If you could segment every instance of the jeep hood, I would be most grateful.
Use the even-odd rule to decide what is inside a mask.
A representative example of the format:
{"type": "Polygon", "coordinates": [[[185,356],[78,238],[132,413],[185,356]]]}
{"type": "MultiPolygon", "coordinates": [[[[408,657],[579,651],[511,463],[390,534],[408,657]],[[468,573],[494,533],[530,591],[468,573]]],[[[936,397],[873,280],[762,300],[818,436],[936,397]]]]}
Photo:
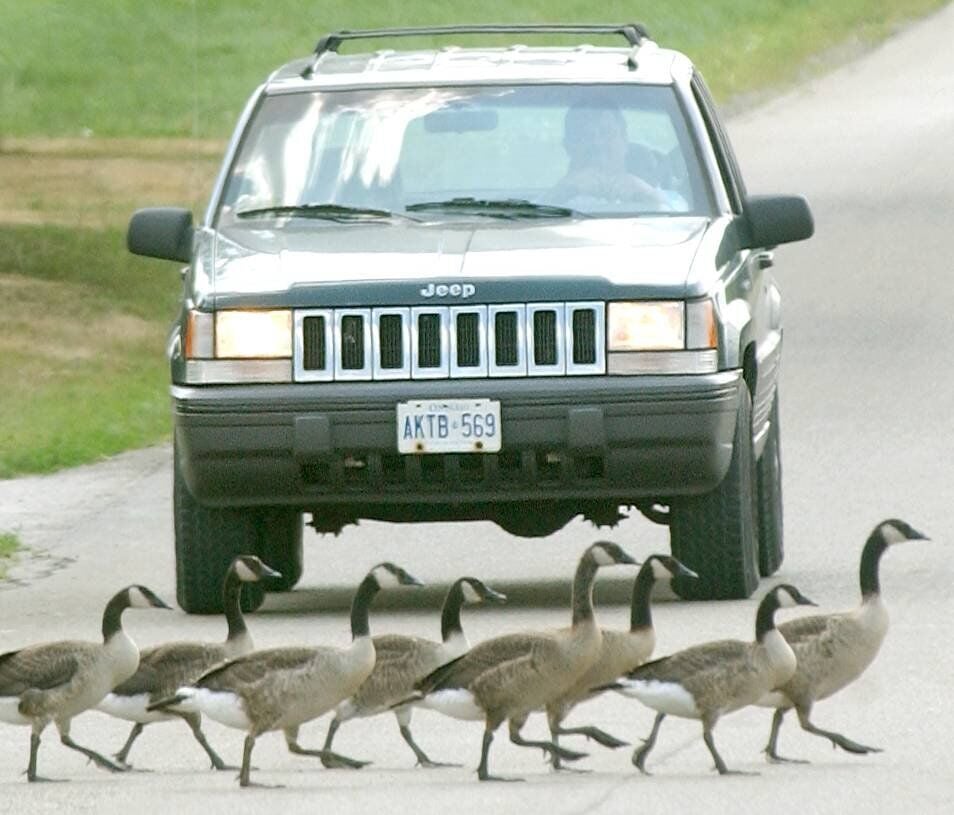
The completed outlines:
{"type": "Polygon", "coordinates": [[[509,278],[596,279],[618,286],[652,286],[656,296],[681,296],[685,291],[696,253],[711,220],[696,216],[625,219],[591,219],[568,221],[466,221],[424,223],[410,221],[320,222],[302,219],[243,223],[206,234],[212,239],[210,287],[217,297],[291,290],[297,288],[361,283],[487,281],[509,278]]]}

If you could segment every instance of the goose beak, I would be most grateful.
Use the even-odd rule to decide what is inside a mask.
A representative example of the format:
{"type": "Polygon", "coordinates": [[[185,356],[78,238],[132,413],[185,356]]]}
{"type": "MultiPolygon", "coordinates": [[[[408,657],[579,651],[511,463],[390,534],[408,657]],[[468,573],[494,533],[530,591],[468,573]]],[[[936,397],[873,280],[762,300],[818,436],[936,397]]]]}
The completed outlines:
{"type": "Polygon", "coordinates": [[[675,577],[696,579],[700,578],[698,574],[681,563],[678,562],[675,577]]]}
{"type": "Polygon", "coordinates": [[[261,565],[261,571],[260,578],[281,578],[282,576],[281,572],[273,569],[263,562],[261,565]]]}
{"type": "Polygon", "coordinates": [[[487,602],[498,603],[502,604],[507,602],[507,596],[504,594],[487,588],[483,596],[483,600],[487,602]]]}
{"type": "Polygon", "coordinates": [[[617,558],[617,562],[620,564],[638,566],[642,565],[640,562],[633,558],[626,552],[622,552],[617,558]]]}
{"type": "Polygon", "coordinates": [[[173,610],[172,607],[167,604],[159,598],[155,597],[151,602],[151,603],[154,608],[166,610],[173,610]]]}
{"type": "Polygon", "coordinates": [[[405,574],[402,579],[401,582],[402,585],[417,587],[424,587],[425,584],[413,576],[409,574],[405,574]]]}

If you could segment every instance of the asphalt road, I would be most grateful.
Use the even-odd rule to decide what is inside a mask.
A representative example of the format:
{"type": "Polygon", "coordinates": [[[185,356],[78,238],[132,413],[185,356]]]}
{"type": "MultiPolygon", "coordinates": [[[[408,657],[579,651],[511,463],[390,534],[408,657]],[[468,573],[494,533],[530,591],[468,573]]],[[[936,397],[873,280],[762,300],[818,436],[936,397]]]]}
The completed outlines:
{"type": "MultiPolygon", "coordinates": [[[[804,192],[816,213],[817,237],[776,253],[786,315],[782,410],[787,559],[778,577],[795,583],[827,610],[857,603],[857,558],[868,531],[883,517],[903,517],[934,540],[898,547],[885,557],[881,577],[893,625],[877,662],[857,684],[816,708],[815,721],[885,750],[867,757],[848,755],[786,723],[779,749],[811,760],[809,765],[769,766],[761,756],[771,716],[764,710],[746,710],[720,721],[715,737],[727,764],[759,775],[722,778],[714,774],[696,723],[668,720],[650,762],[654,777],[641,777],[629,764],[630,749],[611,751],[590,744],[585,774],[551,774],[537,752],[511,746],[502,730],[491,753],[492,771],[524,775],[526,784],[478,784],[475,778],[482,726],[417,713],[414,733],[433,758],[462,764],[447,770],[414,770],[412,757],[389,718],[349,722],[339,731],[336,748],[375,763],[360,772],[323,770],[314,760],[290,756],[275,733],[260,739],[255,754],[258,779],[285,789],[239,791],[232,773],[213,773],[185,727],[165,723],[148,728],[131,755],[133,762],[153,771],[110,776],[59,744],[51,727],[40,750],[40,773],[71,779],[67,784],[27,785],[22,775],[28,755],[28,730],[0,725],[0,812],[218,812],[279,810],[283,812],[528,812],[573,813],[735,811],[874,813],[950,812],[954,807],[952,600],[954,409],[951,324],[954,188],[954,6],[950,6],[861,58],[728,123],[751,192],[804,192]]],[[[160,447],[51,477],[0,482],[0,529],[16,529],[31,551],[0,587],[0,651],[48,638],[98,638],[100,610],[109,593],[137,581],[173,600],[170,451],[160,447]]],[[[638,558],[665,547],[664,531],[637,517],[600,533],[580,522],[543,541],[516,540],[489,524],[397,526],[366,523],[335,538],[308,535],[303,587],[289,596],[272,597],[251,623],[258,645],[348,641],[346,614],[323,608],[322,598],[353,586],[371,564],[388,557],[435,585],[469,572],[524,598],[535,587],[556,580],[561,595],[581,549],[598,536],[619,541],[638,558]]],[[[659,654],[705,639],[751,636],[755,600],[714,604],[660,603],[656,616],[659,654]]],[[[467,613],[464,623],[473,641],[504,631],[564,624],[569,611],[548,603],[467,613]]],[[[126,625],[142,645],[176,637],[220,638],[221,619],[188,617],[180,612],[128,612],[126,625]]],[[[653,715],[635,702],[607,696],[576,710],[570,722],[596,724],[636,743],[649,730],[653,715]]],[[[127,727],[94,712],[74,720],[73,738],[103,751],[119,749],[127,727]]],[[[372,620],[372,629],[438,635],[434,611],[381,611],[372,620]]],[[[206,733],[227,760],[239,762],[242,735],[209,722],[206,733]]],[[[600,616],[606,626],[626,626],[627,608],[606,604],[600,616]]],[[[302,728],[301,743],[319,745],[327,723],[321,719],[302,728]]],[[[526,733],[544,734],[543,717],[532,717],[526,733]]]]}

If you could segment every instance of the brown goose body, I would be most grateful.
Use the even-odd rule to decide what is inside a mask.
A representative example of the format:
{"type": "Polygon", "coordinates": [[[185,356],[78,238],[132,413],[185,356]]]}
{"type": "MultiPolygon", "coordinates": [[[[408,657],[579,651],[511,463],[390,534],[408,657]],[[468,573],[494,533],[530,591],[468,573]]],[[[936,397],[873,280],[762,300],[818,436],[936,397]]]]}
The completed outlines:
{"type": "Polygon", "coordinates": [[[330,751],[336,733],[342,723],[353,718],[372,716],[393,709],[402,737],[414,753],[418,764],[425,767],[447,766],[431,760],[415,741],[410,731],[413,706],[398,704],[413,693],[415,683],[439,667],[466,653],[470,646],[461,626],[462,605],[486,602],[503,602],[506,598],[474,577],[464,577],[455,581],[448,590],[442,608],[440,642],[413,636],[390,634],[373,637],[376,655],[373,671],[353,695],[337,706],[335,716],[330,724],[323,750],[330,751]]]}
{"type": "Polygon", "coordinates": [[[202,713],[223,724],[247,732],[239,778],[241,786],[251,786],[251,755],[257,736],[269,731],[283,730],[290,751],[302,755],[313,755],[336,762],[340,766],[361,766],[359,762],[320,750],[306,750],[298,745],[297,738],[300,725],[321,715],[355,693],[374,668],[376,652],[369,630],[369,606],[381,587],[421,584],[402,569],[390,563],[382,563],[372,569],[358,587],[351,609],[352,644],[346,648],[326,646],[306,647],[280,647],[256,651],[213,668],[188,685],[178,689],[174,695],[150,705],[149,710],[171,709],[202,713]]]}
{"type": "Polygon", "coordinates": [[[72,717],[96,706],[114,686],[134,675],[139,663],[139,648],[124,630],[120,620],[126,608],[168,608],[153,592],[142,586],[130,586],[115,594],[106,605],[102,620],[103,642],[63,641],[35,645],[0,655],[0,722],[31,726],[31,747],[27,775],[29,781],[41,780],[35,771],[41,733],[50,722],[55,722],[62,744],[85,755],[102,768],[114,771],[126,769],[94,751],[76,744],[69,735],[72,717]]]}
{"type": "Polygon", "coordinates": [[[543,708],[570,689],[599,656],[602,636],[593,614],[592,591],[597,568],[605,565],[635,563],[618,545],[606,542],[598,542],[588,548],[580,559],[573,582],[571,626],[555,631],[515,633],[492,638],[475,646],[463,656],[437,669],[417,685],[420,701],[425,706],[458,718],[484,720],[485,728],[478,777],[482,780],[492,780],[487,767],[489,748],[495,731],[503,721],[509,720],[510,738],[514,744],[541,748],[551,756],[556,754],[567,760],[581,758],[582,754],[566,750],[548,741],[527,741],[519,733],[530,712],[543,708]]]}
{"type": "Polygon", "coordinates": [[[771,761],[790,761],[778,755],[777,744],[780,728],[786,711],[795,707],[802,730],[826,738],[835,746],[856,754],[877,752],[878,748],[866,746],[837,733],[821,729],[811,722],[811,712],[815,702],[830,697],[859,678],[875,659],[889,628],[888,612],[881,595],[879,572],[880,558],[890,546],[904,541],[925,539],[924,535],[903,521],[889,519],[878,524],[868,537],[862,551],[859,570],[859,579],[862,601],[856,609],[841,613],[808,616],[785,623],[778,628],[796,653],[798,665],[791,679],[761,700],[760,705],[777,708],[765,752],[771,761]]]}
{"type": "MultiPolygon", "coordinates": [[[[607,747],[622,747],[625,742],[593,726],[567,728],[562,726],[562,721],[576,705],[601,693],[600,689],[643,664],[651,655],[655,647],[656,637],[652,620],[651,599],[652,589],[657,581],[667,581],[677,576],[693,578],[697,575],[669,555],[653,555],[645,560],[634,581],[630,613],[630,628],[627,632],[603,628],[599,656],[570,688],[546,706],[552,741],[558,743],[560,735],[583,735],[607,747]]],[[[560,756],[554,755],[551,760],[554,768],[561,769],[560,756]]]]}
{"type": "Polygon", "coordinates": [[[115,757],[126,765],[132,746],[147,724],[161,721],[184,720],[209,758],[213,768],[220,770],[228,768],[208,742],[201,729],[200,714],[162,710],[148,711],[148,705],[175,693],[177,689],[196,679],[203,673],[219,663],[252,652],[254,645],[241,610],[241,588],[244,583],[280,575],[254,556],[242,556],[232,561],[223,582],[223,603],[228,629],[224,642],[191,642],[183,641],[160,644],[141,651],[138,669],[132,676],[112,689],[98,705],[97,709],[112,716],[134,722],[130,735],[115,757]]]}
{"type": "Polygon", "coordinates": [[[703,738],[720,774],[730,773],[715,747],[712,732],[717,722],[722,716],[758,702],[768,692],[789,680],[796,670],[795,653],[775,626],[774,617],[776,609],[798,605],[814,605],[793,586],[781,585],[769,591],[759,604],[756,616],[756,636],[754,641],[720,640],[691,647],[664,658],[643,664],[620,680],[617,687],[622,693],[636,698],[658,712],[651,733],[643,745],[634,752],[633,763],[644,773],[646,758],[654,745],[662,720],[668,715],[701,720],[703,727],[703,738]]]}

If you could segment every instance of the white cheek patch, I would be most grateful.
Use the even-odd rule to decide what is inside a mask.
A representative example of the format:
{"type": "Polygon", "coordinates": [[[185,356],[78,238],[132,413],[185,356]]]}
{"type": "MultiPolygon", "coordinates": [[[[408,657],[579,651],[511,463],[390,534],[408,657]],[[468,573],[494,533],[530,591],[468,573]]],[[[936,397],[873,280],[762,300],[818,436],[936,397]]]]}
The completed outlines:
{"type": "Polygon", "coordinates": [[[133,586],[128,591],[128,598],[130,607],[135,608],[151,608],[152,604],[146,596],[137,586],[133,586]]]}
{"type": "Polygon", "coordinates": [[[421,703],[421,706],[461,720],[476,721],[481,721],[485,719],[485,713],[477,704],[472,692],[463,689],[448,689],[434,692],[427,695],[421,703]]]}
{"type": "Polygon", "coordinates": [[[672,574],[660,560],[654,559],[651,564],[654,577],[657,580],[666,580],[672,578],[672,574]]]}
{"type": "Polygon", "coordinates": [[[248,566],[246,562],[242,560],[238,560],[236,563],[235,570],[237,575],[242,582],[255,582],[260,579],[259,575],[248,566]]]}
{"type": "Polygon", "coordinates": [[[659,712],[684,718],[699,718],[699,712],[692,695],[679,683],[654,680],[623,679],[619,690],[621,694],[636,698],[644,704],[659,712]]]}
{"type": "MultiPolygon", "coordinates": [[[[222,724],[240,730],[249,730],[250,722],[245,712],[241,697],[230,691],[214,691],[204,688],[192,689],[192,697],[190,701],[195,709],[222,724]]],[[[181,709],[186,709],[184,703],[181,709]]]]}
{"type": "Polygon", "coordinates": [[[401,584],[394,572],[384,565],[379,565],[373,571],[374,577],[379,586],[384,589],[397,587],[401,584]]]}
{"type": "Polygon", "coordinates": [[[607,566],[615,564],[617,562],[615,558],[610,555],[602,545],[598,545],[593,548],[593,557],[595,562],[600,566],[607,566]]]}
{"type": "Polygon", "coordinates": [[[777,591],[776,596],[779,608],[789,608],[797,606],[798,604],[796,600],[788,590],[784,588],[781,588],[777,591]]]}
{"type": "Polygon", "coordinates": [[[466,581],[462,583],[462,591],[465,602],[469,604],[477,604],[482,602],[483,598],[470,582],[466,581]]]}

